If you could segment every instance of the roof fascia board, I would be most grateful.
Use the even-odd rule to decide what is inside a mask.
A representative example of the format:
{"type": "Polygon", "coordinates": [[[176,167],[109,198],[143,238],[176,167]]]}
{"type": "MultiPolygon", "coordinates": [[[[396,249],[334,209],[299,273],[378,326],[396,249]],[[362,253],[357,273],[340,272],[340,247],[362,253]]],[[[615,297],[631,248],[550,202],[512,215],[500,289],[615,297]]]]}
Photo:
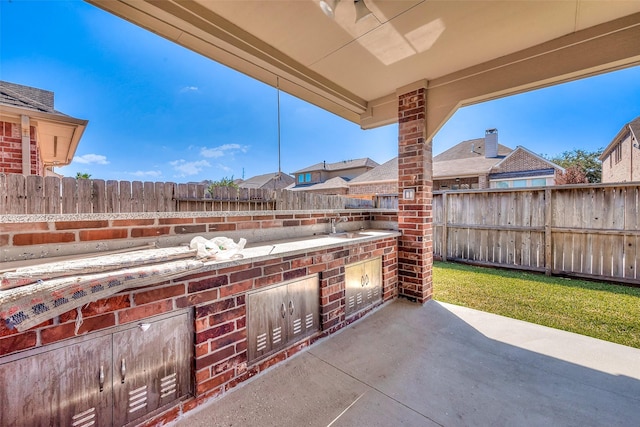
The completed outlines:
{"type": "Polygon", "coordinates": [[[627,130],[633,133],[631,126],[627,122],[620,130],[612,140],[603,151],[603,153],[599,156],[599,160],[602,161],[609,155],[615,146],[622,138],[626,134],[627,130]]]}

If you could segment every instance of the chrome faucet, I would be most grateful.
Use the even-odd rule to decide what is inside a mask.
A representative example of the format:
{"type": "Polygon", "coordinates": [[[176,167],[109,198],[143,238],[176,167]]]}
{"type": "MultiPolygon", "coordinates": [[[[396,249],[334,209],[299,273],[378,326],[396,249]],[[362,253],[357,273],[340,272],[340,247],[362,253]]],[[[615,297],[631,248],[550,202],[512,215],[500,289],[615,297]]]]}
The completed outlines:
{"type": "Polygon", "coordinates": [[[344,222],[348,221],[348,218],[344,217],[339,217],[335,218],[331,218],[330,220],[331,226],[331,233],[334,234],[336,233],[336,224],[341,223],[339,222],[344,222]]]}

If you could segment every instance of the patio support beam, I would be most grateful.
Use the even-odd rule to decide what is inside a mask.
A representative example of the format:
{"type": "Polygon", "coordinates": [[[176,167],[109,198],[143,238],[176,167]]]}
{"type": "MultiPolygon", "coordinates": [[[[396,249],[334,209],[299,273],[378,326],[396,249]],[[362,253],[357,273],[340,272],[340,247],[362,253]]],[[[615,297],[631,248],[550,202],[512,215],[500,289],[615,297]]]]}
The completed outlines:
{"type": "Polygon", "coordinates": [[[431,299],[432,291],[433,240],[432,221],[432,142],[426,139],[427,125],[426,121],[427,113],[426,109],[427,81],[422,81],[398,90],[398,183],[400,195],[398,210],[398,224],[402,235],[399,239],[398,250],[398,273],[399,295],[416,301],[422,304],[431,299]]]}

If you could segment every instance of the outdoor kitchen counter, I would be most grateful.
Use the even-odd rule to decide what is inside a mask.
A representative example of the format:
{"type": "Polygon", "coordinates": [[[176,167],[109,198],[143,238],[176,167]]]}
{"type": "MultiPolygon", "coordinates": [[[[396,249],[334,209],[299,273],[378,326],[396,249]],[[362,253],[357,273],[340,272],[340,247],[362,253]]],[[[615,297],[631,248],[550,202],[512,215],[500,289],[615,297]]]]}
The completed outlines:
{"type": "Polygon", "coordinates": [[[205,271],[240,265],[249,263],[295,255],[303,254],[312,250],[320,250],[352,245],[361,243],[374,241],[380,239],[401,236],[400,232],[393,230],[362,230],[360,231],[353,231],[331,234],[324,234],[302,237],[298,239],[291,239],[267,242],[256,243],[254,247],[251,243],[240,252],[243,258],[237,258],[226,260],[213,260],[205,262],[205,271]]]}

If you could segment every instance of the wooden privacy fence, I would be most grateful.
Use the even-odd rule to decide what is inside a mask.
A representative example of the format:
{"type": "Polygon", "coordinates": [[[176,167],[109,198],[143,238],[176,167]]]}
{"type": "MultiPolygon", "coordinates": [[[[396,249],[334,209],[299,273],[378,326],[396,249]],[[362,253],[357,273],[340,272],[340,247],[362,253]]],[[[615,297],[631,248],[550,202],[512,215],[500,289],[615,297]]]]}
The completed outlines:
{"type": "Polygon", "coordinates": [[[525,189],[435,193],[433,198],[434,230],[434,256],[441,259],[544,272],[554,274],[603,279],[636,284],[640,284],[639,262],[640,252],[640,185],[636,184],[566,186],[525,189]]]}
{"type": "Polygon", "coordinates": [[[0,214],[53,214],[108,213],[208,211],[303,210],[360,208],[373,208],[373,201],[354,199],[342,196],[331,196],[286,190],[240,189],[216,186],[210,194],[207,190],[207,185],[198,183],[182,184],[167,182],[155,182],[125,181],[29,176],[17,174],[0,174],[0,214]]]}

